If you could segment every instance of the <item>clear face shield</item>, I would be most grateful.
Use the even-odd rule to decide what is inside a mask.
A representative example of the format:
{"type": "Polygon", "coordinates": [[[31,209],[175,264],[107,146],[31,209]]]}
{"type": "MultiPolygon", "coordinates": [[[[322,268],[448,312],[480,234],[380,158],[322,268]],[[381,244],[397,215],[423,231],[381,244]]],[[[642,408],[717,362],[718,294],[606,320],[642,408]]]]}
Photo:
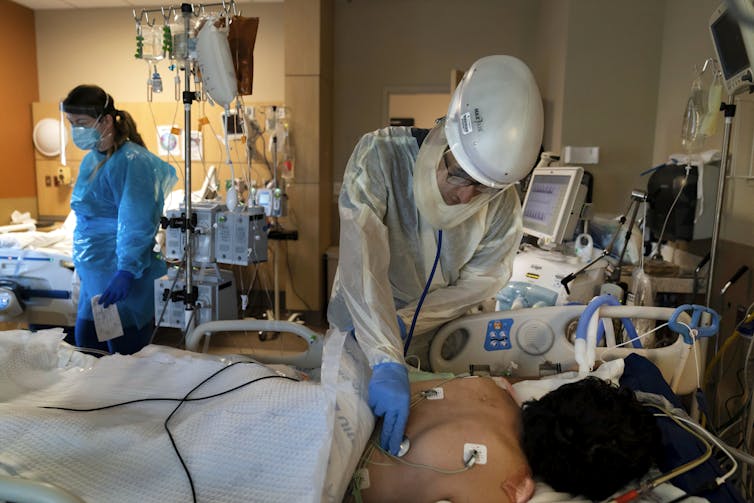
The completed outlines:
{"type": "Polygon", "coordinates": [[[432,129],[422,144],[417,157],[414,169],[414,179],[413,190],[416,203],[421,215],[436,229],[448,229],[456,226],[476,213],[493,199],[500,196],[505,190],[489,188],[480,184],[458,166],[448,154],[448,144],[445,134],[444,119],[441,119],[432,129]],[[479,185],[478,193],[469,203],[448,205],[443,198],[438,183],[438,170],[442,170],[441,176],[447,176],[448,184],[461,186],[472,184],[479,185]]]}

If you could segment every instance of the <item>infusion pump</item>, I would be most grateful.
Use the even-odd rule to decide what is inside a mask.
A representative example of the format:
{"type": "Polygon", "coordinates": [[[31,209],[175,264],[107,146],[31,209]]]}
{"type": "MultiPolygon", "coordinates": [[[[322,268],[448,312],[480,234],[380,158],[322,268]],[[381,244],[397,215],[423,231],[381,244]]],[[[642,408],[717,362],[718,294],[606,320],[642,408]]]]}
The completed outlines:
{"type": "Polygon", "coordinates": [[[187,313],[193,318],[192,322],[196,325],[210,321],[238,319],[238,298],[233,271],[219,269],[218,264],[239,265],[243,266],[267,260],[267,238],[265,209],[259,206],[229,212],[224,204],[210,200],[193,203],[189,216],[183,205],[178,210],[170,210],[161,220],[161,225],[165,230],[165,247],[164,254],[167,259],[185,261],[187,240],[191,239],[192,288],[196,309],[186,310],[186,282],[182,268],[171,267],[166,275],[155,280],[154,302],[157,325],[184,329],[188,326],[187,313]]]}
{"type": "Polygon", "coordinates": [[[236,211],[228,211],[225,205],[217,202],[197,202],[192,205],[192,214],[188,217],[183,206],[177,210],[170,210],[162,221],[162,225],[166,232],[165,241],[165,255],[166,259],[184,260],[187,237],[192,239],[192,262],[203,265],[217,263],[235,265],[246,265],[267,261],[267,239],[265,211],[262,207],[256,206],[236,211]]]}

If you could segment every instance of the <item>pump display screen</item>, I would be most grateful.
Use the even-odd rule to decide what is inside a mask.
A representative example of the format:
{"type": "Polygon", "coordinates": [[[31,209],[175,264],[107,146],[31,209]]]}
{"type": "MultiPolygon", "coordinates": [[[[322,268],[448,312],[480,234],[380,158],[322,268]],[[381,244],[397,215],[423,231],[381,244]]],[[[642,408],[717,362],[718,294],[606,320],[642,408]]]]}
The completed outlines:
{"type": "Polygon", "coordinates": [[[270,200],[271,196],[270,192],[266,191],[261,191],[258,193],[257,200],[257,204],[260,206],[269,206],[270,204],[270,200]]]}

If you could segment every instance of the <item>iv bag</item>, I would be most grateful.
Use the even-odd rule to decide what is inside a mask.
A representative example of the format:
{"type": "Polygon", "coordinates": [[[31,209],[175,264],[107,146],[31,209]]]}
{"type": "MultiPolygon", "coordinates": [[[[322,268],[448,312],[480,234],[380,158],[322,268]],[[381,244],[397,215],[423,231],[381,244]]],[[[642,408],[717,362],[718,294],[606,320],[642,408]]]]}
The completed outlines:
{"type": "Polygon", "coordinates": [[[687,153],[692,153],[700,150],[704,142],[705,137],[701,130],[701,122],[706,110],[706,105],[704,102],[701,75],[698,75],[692,84],[691,90],[691,94],[687,102],[683,120],[681,136],[681,142],[684,149],[687,153]]]}
{"type": "Polygon", "coordinates": [[[723,86],[721,79],[720,74],[716,73],[708,93],[707,102],[707,110],[702,118],[701,129],[702,133],[706,136],[713,136],[717,131],[721,113],[720,106],[722,102],[723,86]]]}
{"type": "Polygon", "coordinates": [[[149,61],[159,61],[165,58],[165,53],[163,35],[163,27],[161,26],[147,25],[142,27],[143,45],[143,54],[142,59],[149,61]]]}
{"type": "Polygon", "coordinates": [[[198,65],[202,78],[204,89],[215,102],[223,107],[227,107],[237,94],[237,82],[227,37],[228,29],[224,24],[224,20],[209,18],[199,30],[196,44],[198,65]]]}
{"type": "Polygon", "coordinates": [[[280,107],[278,110],[278,164],[279,173],[284,179],[291,180],[294,178],[294,151],[291,139],[290,110],[286,107],[280,107]]]}

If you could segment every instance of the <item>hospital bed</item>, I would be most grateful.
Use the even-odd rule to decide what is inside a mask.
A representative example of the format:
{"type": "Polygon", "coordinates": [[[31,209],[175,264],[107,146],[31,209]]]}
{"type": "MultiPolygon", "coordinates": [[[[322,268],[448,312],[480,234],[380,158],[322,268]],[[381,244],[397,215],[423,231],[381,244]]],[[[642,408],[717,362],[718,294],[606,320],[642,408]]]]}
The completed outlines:
{"type": "Polygon", "coordinates": [[[75,217],[72,212],[60,227],[50,231],[37,231],[35,227],[21,231],[15,230],[16,226],[0,226],[0,321],[6,322],[21,321],[33,327],[74,327],[76,317],[76,307],[74,291],[77,282],[72,261],[72,237],[75,224],[75,217]]]}
{"type": "MultiPolygon", "coordinates": [[[[293,322],[243,321],[199,325],[186,340],[195,349],[213,333],[234,329],[294,332],[307,343],[307,349],[295,355],[265,354],[267,364],[251,363],[243,356],[216,356],[151,345],[133,356],[112,355],[97,360],[64,344],[60,331],[24,332],[0,332],[0,415],[0,499],[13,497],[16,502],[123,501],[191,501],[193,491],[197,501],[341,501],[375,424],[367,403],[368,364],[353,338],[336,330],[323,337],[293,322]],[[115,408],[86,412],[43,408],[93,409],[107,405],[115,408]],[[52,491],[64,491],[64,496],[43,498],[52,491]],[[151,401],[114,405],[144,399],[151,401]],[[280,362],[296,361],[295,367],[280,362]]],[[[489,316],[502,316],[499,312],[454,321],[445,326],[453,332],[461,325],[471,329],[489,316]]],[[[534,501],[570,501],[570,497],[551,500],[552,490],[539,484],[534,501]]],[[[541,310],[538,319],[547,321],[563,338],[568,333],[541,310]]],[[[444,345],[442,328],[432,353],[444,345]]],[[[520,342],[528,332],[509,332],[520,342]]],[[[464,374],[475,358],[456,371],[464,374]]],[[[443,360],[458,361],[462,352],[443,360]]],[[[471,332],[467,345],[477,340],[471,332]]]]}
{"type": "MultiPolygon", "coordinates": [[[[323,337],[294,323],[282,328],[279,321],[276,329],[286,328],[305,338],[309,349],[292,359],[308,363],[316,353],[320,355],[315,368],[302,368],[281,364],[263,364],[241,356],[220,357],[152,345],[133,356],[112,355],[98,359],[79,353],[62,341],[60,331],[0,332],[0,411],[0,486],[0,499],[14,497],[13,501],[64,501],[153,502],[341,501],[352,473],[375,424],[366,402],[367,364],[354,339],[332,331],[323,344],[323,337]],[[145,399],[151,400],[88,412],[44,408],[88,409],[145,399]],[[43,499],[38,495],[53,490],[67,491],[69,499],[43,499]],[[27,488],[31,481],[43,482],[51,486],[27,488]]],[[[269,360],[284,360],[271,354],[269,360]]]]}

